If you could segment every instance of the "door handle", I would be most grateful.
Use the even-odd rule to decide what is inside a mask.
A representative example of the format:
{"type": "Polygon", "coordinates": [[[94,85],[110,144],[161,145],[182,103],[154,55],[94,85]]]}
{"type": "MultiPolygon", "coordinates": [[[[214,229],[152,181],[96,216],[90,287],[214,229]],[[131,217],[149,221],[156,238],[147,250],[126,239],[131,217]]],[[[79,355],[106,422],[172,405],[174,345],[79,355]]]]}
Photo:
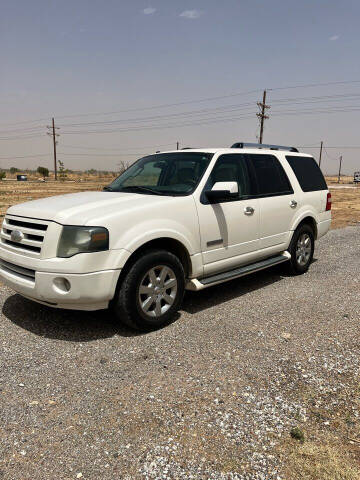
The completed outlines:
{"type": "Polygon", "coordinates": [[[253,207],[249,206],[246,206],[248,207],[244,208],[244,214],[249,216],[252,215],[254,215],[252,214],[256,211],[255,210],[253,207]]]}
{"type": "Polygon", "coordinates": [[[291,200],[290,203],[290,207],[292,208],[296,208],[297,204],[298,203],[294,200],[291,200]]]}

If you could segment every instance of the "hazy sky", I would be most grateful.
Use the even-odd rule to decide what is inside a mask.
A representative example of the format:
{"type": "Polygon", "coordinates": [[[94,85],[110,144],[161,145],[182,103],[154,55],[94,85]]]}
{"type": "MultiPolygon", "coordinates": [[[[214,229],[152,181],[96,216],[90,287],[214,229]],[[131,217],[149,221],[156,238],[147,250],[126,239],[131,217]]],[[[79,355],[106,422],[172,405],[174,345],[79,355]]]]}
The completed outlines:
{"type": "Polygon", "coordinates": [[[183,146],[229,146],[236,141],[255,141],[258,133],[257,106],[264,88],[268,89],[269,116],[264,137],[264,142],[315,147],[304,151],[318,154],[318,145],[322,139],[327,149],[324,153],[322,166],[326,173],[337,172],[338,155],[342,154],[345,172],[360,170],[360,85],[359,36],[360,0],[147,0],[0,0],[1,11],[0,24],[0,167],[16,166],[22,168],[44,165],[52,168],[51,139],[44,133],[53,115],[59,128],[58,155],[67,168],[115,169],[120,160],[132,161],[142,154],[176,147],[176,140],[183,146]],[[355,80],[359,82],[288,89],[283,87],[355,80]],[[358,149],[336,148],[332,146],[358,146],[358,149]]]}

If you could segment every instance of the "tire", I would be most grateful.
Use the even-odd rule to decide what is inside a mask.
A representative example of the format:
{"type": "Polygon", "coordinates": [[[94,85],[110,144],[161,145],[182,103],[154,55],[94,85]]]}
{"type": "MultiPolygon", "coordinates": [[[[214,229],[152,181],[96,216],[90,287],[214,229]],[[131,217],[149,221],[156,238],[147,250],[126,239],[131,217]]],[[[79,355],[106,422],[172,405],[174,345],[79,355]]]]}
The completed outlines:
{"type": "Polygon", "coordinates": [[[314,252],[314,230],[307,224],[302,224],[295,231],[288,250],[291,255],[291,258],[289,262],[289,270],[292,275],[298,275],[306,273],[312,261],[314,252]]]}
{"type": "Polygon", "coordinates": [[[182,264],[175,255],[165,250],[148,250],[132,264],[119,286],[112,304],[112,309],[119,321],[132,328],[143,331],[155,330],[168,324],[174,319],[182,303],[185,289],[185,276],[182,264]]]}

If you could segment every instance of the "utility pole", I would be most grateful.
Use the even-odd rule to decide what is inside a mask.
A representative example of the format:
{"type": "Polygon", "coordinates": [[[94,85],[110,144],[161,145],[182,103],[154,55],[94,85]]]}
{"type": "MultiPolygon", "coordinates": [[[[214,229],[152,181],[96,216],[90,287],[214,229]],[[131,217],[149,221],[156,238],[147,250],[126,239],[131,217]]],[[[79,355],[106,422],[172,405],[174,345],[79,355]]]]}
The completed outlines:
{"type": "Polygon", "coordinates": [[[318,164],[320,168],[321,165],[322,154],[323,146],[323,141],[321,141],[320,148],[319,160],[318,164]]]}
{"type": "Polygon", "coordinates": [[[265,119],[269,119],[269,116],[265,114],[266,109],[270,109],[270,105],[266,105],[266,98],[267,92],[265,89],[263,93],[263,98],[262,102],[257,102],[257,104],[260,110],[260,112],[256,114],[257,116],[260,120],[260,127],[259,144],[261,144],[263,140],[264,125],[264,121],[265,119]]]}
{"type": "Polygon", "coordinates": [[[176,142],[176,146],[177,148],[175,149],[179,150],[179,142],[176,142]]]}
{"type": "Polygon", "coordinates": [[[55,122],[53,117],[52,120],[52,125],[47,127],[49,131],[46,133],[50,136],[53,137],[53,146],[54,164],[54,168],[55,180],[57,180],[57,163],[56,148],[57,142],[56,137],[60,135],[55,131],[60,128],[59,127],[55,127],[55,122]]]}
{"type": "Polygon", "coordinates": [[[338,183],[340,183],[341,174],[342,160],[342,156],[340,156],[339,161],[339,168],[338,179],[338,183]]]}

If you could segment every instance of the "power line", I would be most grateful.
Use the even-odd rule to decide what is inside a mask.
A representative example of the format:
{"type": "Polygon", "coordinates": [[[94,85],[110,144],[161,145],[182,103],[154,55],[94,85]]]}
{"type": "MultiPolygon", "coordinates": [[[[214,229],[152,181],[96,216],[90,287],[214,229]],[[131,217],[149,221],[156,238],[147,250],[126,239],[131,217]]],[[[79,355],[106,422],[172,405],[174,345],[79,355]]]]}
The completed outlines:
{"type": "MultiPolygon", "coordinates": [[[[156,119],[182,116],[195,115],[209,112],[224,111],[231,111],[240,110],[244,107],[253,105],[253,102],[248,102],[246,103],[221,106],[198,110],[193,110],[171,114],[159,115],[147,117],[129,118],[107,121],[85,122],[70,124],[62,124],[65,126],[70,126],[110,124],[126,122],[148,121],[152,121],[156,119]]],[[[329,101],[339,101],[343,99],[351,101],[352,98],[356,97],[360,97],[360,93],[352,93],[349,94],[317,96],[274,99],[272,103],[277,104],[283,104],[290,103],[294,104],[315,103],[329,101]]],[[[36,126],[25,128],[0,131],[0,134],[5,135],[18,132],[30,132],[45,127],[42,125],[36,125],[36,126]]]]}
{"type": "Polygon", "coordinates": [[[222,121],[236,121],[234,120],[253,118],[253,112],[252,115],[246,115],[228,118],[228,117],[216,119],[211,119],[185,123],[179,124],[168,124],[144,126],[138,126],[134,127],[117,129],[105,130],[88,130],[70,131],[62,132],[65,134],[91,134],[114,133],[125,133],[133,131],[140,131],[161,129],[174,128],[184,127],[189,126],[196,126],[207,125],[213,123],[218,123],[222,121]]]}
{"type": "Polygon", "coordinates": [[[159,109],[184,105],[189,104],[200,103],[228,98],[232,98],[238,96],[248,95],[253,93],[257,93],[260,91],[258,89],[245,92],[241,92],[220,96],[197,99],[175,103],[154,105],[152,106],[127,109],[107,112],[87,113],[69,115],[57,116],[57,118],[69,118],[89,116],[106,115],[111,115],[119,113],[126,113],[133,112],[150,110],[155,109],[159,109]]]}
{"type": "MultiPolygon", "coordinates": [[[[159,109],[178,106],[197,103],[201,103],[211,101],[248,95],[255,93],[260,93],[260,89],[251,90],[224,95],[190,100],[173,103],[153,105],[146,107],[139,107],[130,109],[126,109],[108,112],[102,112],[82,113],[67,115],[57,116],[57,118],[72,118],[90,116],[111,115],[119,113],[125,113],[139,111],[143,111],[155,109],[159,109]]],[[[341,85],[354,84],[360,83],[360,80],[350,80],[346,81],[341,81],[321,83],[303,84],[268,88],[267,91],[278,91],[290,89],[296,89],[318,87],[341,85]]],[[[37,119],[10,123],[0,125],[6,125],[10,126],[27,124],[37,122],[46,121],[48,118],[41,118],[37,119]]]]}
{"type": "Polygon", "coordinates": [[[0,157],[0,160],[10,160],[17,159],[32,158],[43,157],[47,157],[50,155],[48,154],[34,154],[30,155],[18,156],[4,157],[0,157]]]}
{"type": "Polygon", "coordinates": [[[85,126],[100,125],[109,125],[113,124],[126,122],[130,122],[153,121],[159,119],[166,119],[174,117],[186,116],[193,115],[200,115],[214,112],[229,111],[241,110],[245,107],[252,106],[255,104],[252,102],[236,105],[222,106],[218,107],[199,110],[195,110],[155,116],[145,117],[129,118],[106,121],[87,122],[73,123],[62,123],[63,127],[85,126]]]}
{"type": "Polygon", "coordinates": [[[24,132],[35,133],[36,130],[39,130],[44,128],[44,125],[39,125],[37,126],[26,128],[17,129],[5,130],[0,131],[0,134],[9,134],[13,133],[24,132]]]}
{"type": "MultiPolygon", "coordinates": [[[[88,130],[69,130],[64,132],[64,134],[72,135],[83,134],[124,133],[125,132],[153,130],[160,129],[176,128],[190,126],[195,126],[208,125],[214,123],[234,121],[245,119],[252,118],[255,112],[248,111],[236,116],[227,117],[219,117],[215,116],[199,118],[185,123],[170,123],[154,125],[147,125],[125,126],[120,128],[104,129],[100,130],[96,129],[88,130]]],[[[304,115],[334,113],[348,113],[360,111],[360,106],[350,106],[346,107],[338,106],[329,108],[298,110],[274,110],[273,116],[304,115]]]]}
{"type": "Polygon", "coordinates": [[[44,134],[40,134],[38,135],[21,135],[6,137],[0,137],[0,140],[10,140],[25,139],[38,138],[43,137],[46,135],[44,134]]]}
{"type": "MultiPolygon", "coordinates": [[[[153,121],[159,119],[177,118],[178,117],[185,116],[200,115],[214,112],[229,112],[243,110],[244,107],[253,106],[253,102],[241,103],[243,104],[221,106],[198,110],[193,110],[169,114],[146,117],[127,118],[110,120],[111,121],[104,121],[69,123],[63,123],[62,126],[65,127],[89,126],[96,125],[109,125],[128,122],[140,122],[153,121]]],[[[273,101],[274,105],[278,103],[283,104],[290,103],[295,104],[318,103],[330,101],[339,101],[345,99],[350,100],[355,97],[360,97],[360,94],[353,94],[349,95],[329,96],[330,95],[314,97],[305,97],[278,99],[273,101]],[[298,102],[295,100],[301,100],[298,102]]]]}
{"type": "MultiPolygon", "coordinates": [[[[320,109],[292,110],[277,109],[273,110],[273,115],[277,116],[290,115],[294,114],[298,115],[314,113],[328,113],[355,112],[359,111],[360,106],[355,105],[349,106],[351,105],[345,106],[339,106],[323,107],[320,109]]],[[[150,129],[167,128],[172,128],[184,126],[207,124],[211,121],[211,123],[216,122],[237,120],[243,118],[252,118],[247,115],[253,113],[250,111],[244,111],[243,114],[229,118],[230,117],[221,117],[204,115],[204,116],[191,122],[170,124],[151,126],[150,129]]],[[[70,130],[64,133],[70,134],[91,133],[112,133],[124,131],[136,131],[149,129],[149,126],[137,125],[138,126],[128,127],[125,126],[119,129],[103,130],[70,130]]],[[[6,137],[0,137],[0,140],[12,140],[34,138],[39,138],[44,135],[25,135],[18,135],[6,137]]],[[[231,109],[221,113],[230,113],[233,111],[237,111],[236,107],[235,109],[231,109]]]]}
{"type": "Polygon", "coordinates": [[[116,154],[100,153],[81,153],[73,152],[75,153],[63,152],[59,152],[59,155],[72,156],[84,156],[89,157],[87,156],[105,157],[109,157],[128,156],[143,156],[148,154],[146,153],[126,153],[128,152],[122,153],[120,152],[116,154]]]}
{"type": "Polygon", "coordinates": [[[332,160],[337,160],[337,158],[335,158],[328,154],[330,153],[327,152],[327,148],[330,148],[328,147],[323,147],[323,149],[325,152],[325,153],[329,159],[330,158],[332,160]]]}
{"type": "Polygon", "coordinates": [[[360,80],[352,80],[348,81],[342,81],[332,82],[322,83],[304,84],[282,87],[268,88],[268,90],[274,91],[278,90],[291,89],[301,88],[318,87],[323,86],[340,85],[349,84],[360,83],[360,80]]]}
{"type": "MultiPolygon", "coordinates": [[[[111,151],[115,151],[119,150],[117,148],[93,147],[87,147],[71,145],[63,145],[62,148],[74,148],[92,150],[111,151]]],[[[154,148],[176,145],[176,142],[170,142],[172,143],[165,144],[149,145],[144,146],[128,147],[121,150],[126,150],[154,148]]]]}

